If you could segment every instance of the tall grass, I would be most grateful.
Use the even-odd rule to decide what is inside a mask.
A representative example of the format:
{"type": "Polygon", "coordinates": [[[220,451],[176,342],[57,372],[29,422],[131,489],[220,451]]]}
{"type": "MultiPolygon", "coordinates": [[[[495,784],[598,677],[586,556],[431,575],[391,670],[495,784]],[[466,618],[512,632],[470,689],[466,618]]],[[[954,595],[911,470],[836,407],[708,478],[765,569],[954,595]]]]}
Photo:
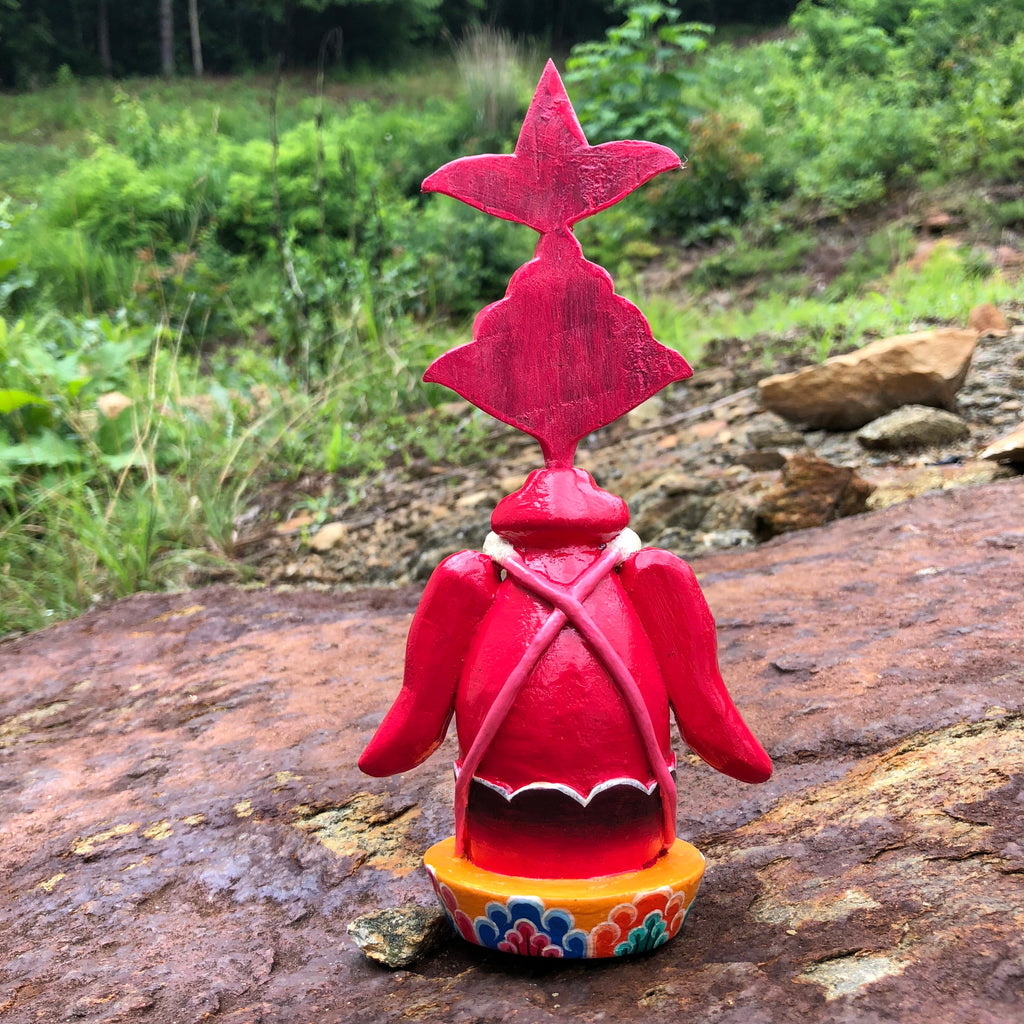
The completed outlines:
{"type": "Polygon", "coordinates": [[[970,311],[980,303],[1004,304],[1020,297],[1019,283],[999,273],[980,272],[971,250],[940,242],[918,269],[904,263],[891,272],[876,279],[870,287],[837,301],[822,295],[795,295],[781,290],[762,295],[749,303],[732,302],[724,306],[710,296],[698,294],[683,302],[649,294],[641,303],[659,340],[682,351],[687,358],[699,362],[701,349],[714,340],[731,338],[760,339],[763,366],[768,373],[781,350],[803,352],[808,361],[821,360],[873,337],[909,332],[944,323],[965,325],[970,311]]]}
{"type": "Polygon", "coordinates": [[[453,47],[458,73],[469,107],[475,112],[477,131],[487,139],[506,141],[510,135],[514,138],[531,84],[526,67],[531,61],[526,46],[505,30],[475,23],[468,28],[453,47]]]}

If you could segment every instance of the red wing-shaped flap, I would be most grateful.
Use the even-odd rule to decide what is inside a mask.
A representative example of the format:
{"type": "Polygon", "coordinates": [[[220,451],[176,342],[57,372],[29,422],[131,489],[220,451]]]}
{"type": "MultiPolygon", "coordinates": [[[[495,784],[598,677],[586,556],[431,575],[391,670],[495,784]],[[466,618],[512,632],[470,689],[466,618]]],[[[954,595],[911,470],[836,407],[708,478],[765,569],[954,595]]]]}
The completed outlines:
{"type": "Polygon", "coordinates": [[[762,782],[771,776],[772,766],[767,754],[745,724],[725,688],[718,666],[715,623],[691,567],[669,552],[647,548],[628,559],[621,571],[621,580],[652,643],[683,739],[700,757],[717,770],[745,782],[762,782]]]}
{"type": "Polygon", "coordinates": [[[481,553],[465,551],[446,558],[431,575],[409,630],[403,688],[359,760],[359,767],[364,773],[380,777],[403,772],[423,762],[443,741],[453,714],[455,696],[465,657],[474,633],[491,605],[499,580],[492,560],[481,553]]]}

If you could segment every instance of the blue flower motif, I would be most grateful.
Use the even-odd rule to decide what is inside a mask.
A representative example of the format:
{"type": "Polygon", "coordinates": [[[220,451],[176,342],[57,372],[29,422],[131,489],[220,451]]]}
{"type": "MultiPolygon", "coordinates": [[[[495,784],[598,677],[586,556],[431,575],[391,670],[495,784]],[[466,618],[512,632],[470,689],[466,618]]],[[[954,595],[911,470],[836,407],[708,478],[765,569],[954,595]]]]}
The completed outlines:
{"type": "Polygon", "coordinates": [[[585,932],[575,928],[573,916],[565,910],[553,908],[546,911],[542,901],[534,897],[514,897],[506,904],[491,902],[486,906],[486,917],[477,917],[474,923],[474,930],[480,944],[489,948],[532,955],[559,956],[570,958],[584,958],[587,954],[587,937],[585,932]]]}
{"type": "Polygon", "coordinates": [[[669,939],[666,922],[660,911],[654,910],[648,914],[640,925],[630,930],[627,940],[617,945],[614,950],[616,957],[641,952],[647,952],[667,943],[669,939]]]}

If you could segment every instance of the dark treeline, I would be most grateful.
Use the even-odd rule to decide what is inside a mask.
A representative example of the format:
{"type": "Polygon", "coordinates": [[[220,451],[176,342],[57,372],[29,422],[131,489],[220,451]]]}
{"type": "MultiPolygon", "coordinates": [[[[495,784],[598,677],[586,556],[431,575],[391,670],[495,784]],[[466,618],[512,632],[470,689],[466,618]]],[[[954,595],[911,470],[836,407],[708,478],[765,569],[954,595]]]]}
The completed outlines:
{"type": "MultiPolygon", "coordinates": [[[[0,0],[0,88],[28,88],[50,81],[63,65],[77,76],[118,76],[209,72],[219,74],[283,65],[290,68],[315,67],[325,39],[341,40],[339,57],[344,66],[385,68],[409,59],[412,54],[444,47],[471,22],[478,21],[537,39],[554,52],[566,51],[575,41],[598,37],[609,26],[622,20],[623,0],[0,0]]],[[[738,21],[759,24],[779,21],[792,11],[796,0],[675,0],[682,19],[722,24],[738,21]]]]}

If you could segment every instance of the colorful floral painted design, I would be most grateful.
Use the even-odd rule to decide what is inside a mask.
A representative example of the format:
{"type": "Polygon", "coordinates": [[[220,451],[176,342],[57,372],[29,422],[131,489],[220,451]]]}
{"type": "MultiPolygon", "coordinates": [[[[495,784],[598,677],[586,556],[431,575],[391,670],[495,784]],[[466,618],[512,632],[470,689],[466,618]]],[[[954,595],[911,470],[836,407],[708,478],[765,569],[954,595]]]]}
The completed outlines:
{"type": "Polygon", "coordinates": [[[687,913],[686,894],[667,887],[637,895],[632,902],[619,904],[610,913],[607,919],[588,933],[576,927],[572,913],[562,908],[547,907],[537,897],[515,896],[504,903],[493,901],[486,905],[485,915],[471,918],[458,907],[457,897],[450,887],[440,882],[431,871],[434,887],[452,925],[463,938],[475,944],[517,955],[566,958],[602,958],[649,952],[668,942],[680,929],[687,913]]]}
{"type": "Polygon", "coordinates": [[[541,900],[533,897],[514,897],[505,904],[490,901],[486,907],[486,915],[472,920],[457,905],[457,899],[451,889],[431,876],[435,889],[452,925],[462,937],[475,944],[517,955],[546,957],[583,958],[589,956],[587,934],[575,928],[572,914],[562,909],[545,909],[541,900]]]}
{"type": "Polygon", "coordinates": [[[535,897],[514,897],[505,904],[493,902],[486,906],[486,916],[474,920],[474,929],[481,945],[520,955],[573,958],[586,958],[588,946],[586,933],[575,928],[572,914],[563,909],[545,909],[543,902],[535,897]]]}
{"type": "Polygon", "coordinates": [[[469,942],[478,943],[472,920],[458,906],[457,898],[451,888],[438,880],[434,871],[428,867],[428,872],[435,891],[449,920],[456,932],[469,942]]]}
{"type": "Polygon", "coordinates": [[[676,935],[683,923],[688,909],[685,892],[665,887],[654,891],[638,894],[631,903],[620,904],[611,911],[606,922],[595,927],[590,934],[591,957],[621,956],[655,949],[676,935]]]}

